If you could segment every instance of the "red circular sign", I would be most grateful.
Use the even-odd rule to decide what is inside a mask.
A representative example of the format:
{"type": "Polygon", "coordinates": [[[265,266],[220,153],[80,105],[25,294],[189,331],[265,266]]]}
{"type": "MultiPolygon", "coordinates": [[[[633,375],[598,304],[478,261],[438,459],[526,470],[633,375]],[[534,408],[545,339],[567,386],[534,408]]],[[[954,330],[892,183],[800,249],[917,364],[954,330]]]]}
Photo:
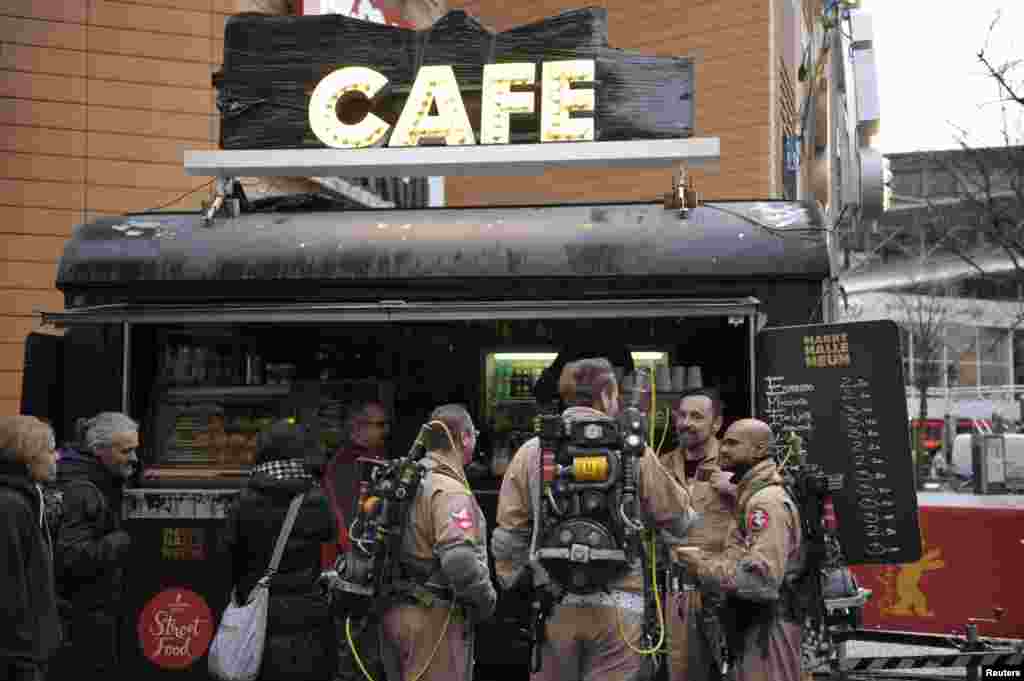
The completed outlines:
{"type": "Polygon", "coordinates": [[[149,600],[140,615],[137,628],[139,642],[146,657],[155,664],[166,669],[185,669],[205,654],[213,636],[215,626],[210,609],[202,597],[188,589],[172,588],[162,591],[149,600]]]}

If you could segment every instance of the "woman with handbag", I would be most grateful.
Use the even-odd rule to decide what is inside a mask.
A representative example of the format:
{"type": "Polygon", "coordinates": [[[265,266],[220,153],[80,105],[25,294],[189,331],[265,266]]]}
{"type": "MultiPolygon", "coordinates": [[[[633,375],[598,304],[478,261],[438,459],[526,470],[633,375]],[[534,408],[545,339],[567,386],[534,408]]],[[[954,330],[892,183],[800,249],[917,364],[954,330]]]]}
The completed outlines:
{"type": "MultiPolygon", "coordinates": [[[[262,681],[326,681],[332,677],[336,666],[336,641],[328,607],[316,583],[321,571],[321,545],[336,540],[338,533],[327,495],[306,468],[306,456],[319,446],[304,427],[283,420],[277,422],[258,439],[257,460],[247,487],[242,491],[229,512],[221,545],[230,565],[235,606],[228,607],[211,650],[211,673],[229,681],[241,681],[252,674],[233,670],[221,661],[231,654],[214,654],[220,639],[231,639],[226,635],[230,616],[251,620],[256,617],[242,608],[251,607],[265,585],[268,593],[263,645],[252,648],[257,656],[262,646],[262,663],[257,677],[262,681]]],[[[236,640],[229,640],[230,648],[244,646],[236,640]]],[[[242,657],[253,657],[248,648],[242,657]]]]}

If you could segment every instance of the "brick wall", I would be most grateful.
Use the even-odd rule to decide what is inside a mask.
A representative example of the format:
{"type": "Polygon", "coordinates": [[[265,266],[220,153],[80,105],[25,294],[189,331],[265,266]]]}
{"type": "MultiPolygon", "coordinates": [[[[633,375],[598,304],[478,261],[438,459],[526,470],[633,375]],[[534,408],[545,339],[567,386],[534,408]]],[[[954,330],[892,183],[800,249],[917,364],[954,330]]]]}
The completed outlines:
{"type": "MultiPolygon", "coordinates": [[[[211,74],[221,63],[224,16],[235,11],[235,0],[7,0],[0,6],[0,333],[0,413],[17,413],[20,397],[24,336],[35,326],[34,309],[62,309],[62,297],[54,286],[57,260],[74,225],[101,215],[145,210],[166,204],[209,181],[184,175],[183,150],[215,147],[217,132],[211,74]]],[[[205,188],[172,205],[179,209],[195,209],[210,194],[205,188]]]]}
{"type": "MultiPolygon", "coordinates": [[[[763,198],[771,196],[771,148],[770,73],[775,66],[770,60],[769,0],[695,0],[685,3],[657,0],[644,4],[640,12],[636,1],[608,0],[601,5],[608,9],[610,40],[612,47],[639,49],[648,54],[667,56],[692,56],[695,60],[696,136],[718,136],[721,140],[721,161],[718,173],[695,172],[699,191],[708,198],[763,198]]],[[[601,200],[654,200],[670,189],[671,171],[617,170],[613,171],[555,171],[539,177],[519,178],[450,177],[446,181],[446,201],[451,205],[507,204],[558,201],[601,200]]],[[[523,0],[513,3],[496,0],[449,0],[449,7],[465,9],[492,29],[499,30],[542,19],[581,5],[563,0],[523,0]]]]}

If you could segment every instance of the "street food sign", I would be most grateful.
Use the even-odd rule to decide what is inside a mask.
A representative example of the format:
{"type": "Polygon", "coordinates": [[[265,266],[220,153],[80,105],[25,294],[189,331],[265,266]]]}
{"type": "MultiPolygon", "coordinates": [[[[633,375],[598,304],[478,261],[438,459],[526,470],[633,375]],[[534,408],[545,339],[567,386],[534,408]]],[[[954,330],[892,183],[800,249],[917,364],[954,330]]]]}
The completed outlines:
{"type": "MultiPolygon", "coordinates": [[[[348,97],[371,99],[387,85],[388,79],[376,70],[364,67],[345,67],[335,71],[319,82],[310,99],[309,118],[311,128],[321,142],[333,148],[359,148],[383,144],[390,130],[389,148],[416,146],[423,140],[435,140],[444,144],[471,145],[477,142],[452,66],[436,65],[420,69],[396,125],[392,127],[378,116],[369,112],[357,123],[346,123],[339,118],[339,105],[348,97]]],[[[594,121],[592,117],[572,117],[577,113],[594,111],[594,90],[577,87],[594,80],[595,64],[594,60],[568,60],[542,63],[540,138],[542,142],[563,141],[590,141],[594,139],[594,121]]],[[[508,144],[510,140],[510,118],[512,114],[535,114],[534,86],[536,79],[536,65],[531,63],[484,64],[479,130],[481,144],[508,144]]]]}
{"type": "Polygon", "coordinates": [[[173,587],[159,592],[146,603],[139,616],[136,629],[139,643],[146,658],[159,667],[170,670],[181,670],[189,668],[206,653],[214,635],[215,623],[210,609],[203,597],[188,589],[173,587]]]}

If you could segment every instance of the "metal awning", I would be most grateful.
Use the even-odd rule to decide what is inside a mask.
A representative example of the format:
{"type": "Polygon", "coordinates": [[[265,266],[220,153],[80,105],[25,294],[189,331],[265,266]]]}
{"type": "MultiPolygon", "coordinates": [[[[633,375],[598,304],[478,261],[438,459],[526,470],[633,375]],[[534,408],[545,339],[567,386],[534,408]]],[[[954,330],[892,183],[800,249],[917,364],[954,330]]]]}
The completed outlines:
{"type": "Polygon", "coordinates": [[[730,299],[690,299],[686,298],[585,300],[461,302],[423,302],[383,301],[373,304],[305,304],[301,303],[266,305],[107,305],[41,313],[43,323],[64,326],[116,323],[145,324],[193,324],[300,323],[317,324],[340,323],[466,321],[579,318],[584,319],[737,316],[756,315],[759,303],[754,297],[730,299]]]}
{"type": "MultiPolygon", "coordinates": [[[[708,296],[689,288],[687,282],[732,281],[824,280],[830,273],[826,232],[816,211],[800,203],[779,201],[710,202],[685,217],[658,204],[590,204],[532,207],[251,213],[207,222],[198,214],[148,214],[103,218],[76,228],[58,264],[57,287],[69,297],[69,305],[112,303],[186,303],[291,301],[330,302],[437,299],[430,292],[458,281],[468,293],[488,286],[499,291],[499,299],[572,298],[567,288],[609,288],[599,281],[628,282],[671,281],[667,296],[688,290],[693,296],[708,296]],[[378,294],[353,298],[345,292],[358,287],[378,294]]],[[[731,295],[752,295],[749,290],[731,295]]]]}

